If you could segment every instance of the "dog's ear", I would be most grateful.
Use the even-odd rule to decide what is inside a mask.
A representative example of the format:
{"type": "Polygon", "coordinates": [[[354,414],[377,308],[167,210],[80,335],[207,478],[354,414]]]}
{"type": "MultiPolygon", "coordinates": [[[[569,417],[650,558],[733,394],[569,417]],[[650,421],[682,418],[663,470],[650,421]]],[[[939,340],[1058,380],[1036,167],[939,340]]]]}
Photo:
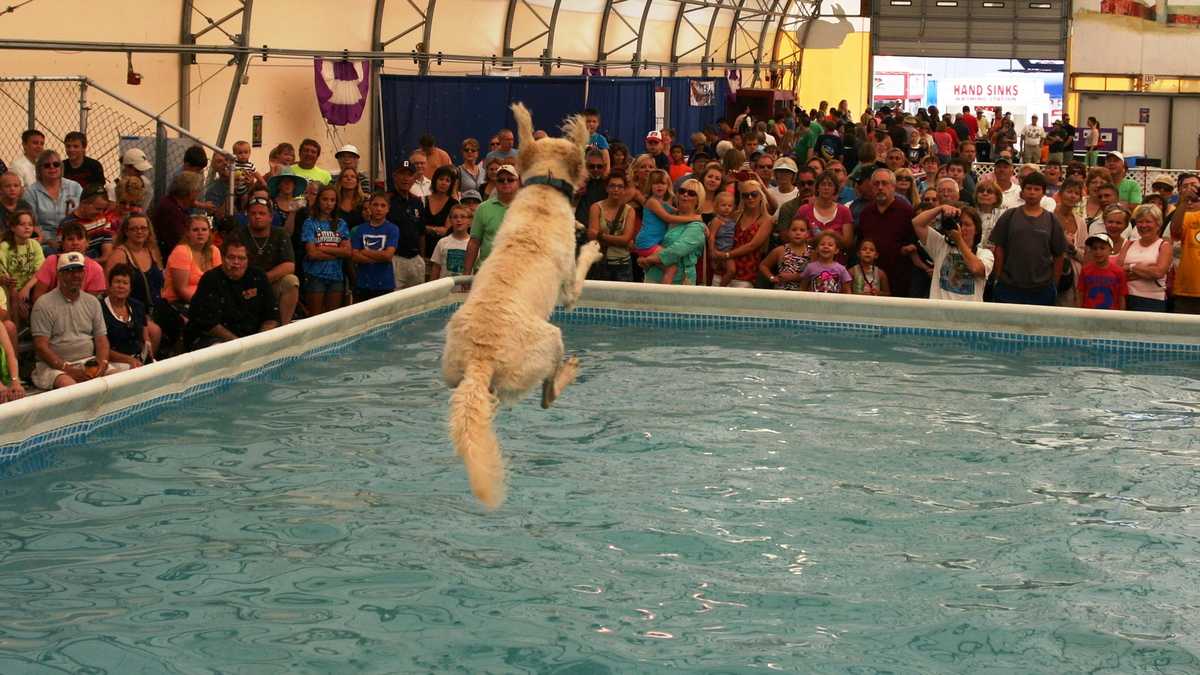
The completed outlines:
{"type": "Polygon", "coordinates": [[[515,120],[518,133],[519,149],[524,149],[527,147],[531,147],[534,142],[532,118],[530,113],[526,107],[520,102],[514,102],[511,106],[511,110],[515,120]]]}
{"type": "Polygon", "coordinates": [[[590,134],[587,129],[586,122],[582,115],[572,115],[565,120],[562,126],[563,136],[581,148],[587,147],[590,139],[590,134]]]}

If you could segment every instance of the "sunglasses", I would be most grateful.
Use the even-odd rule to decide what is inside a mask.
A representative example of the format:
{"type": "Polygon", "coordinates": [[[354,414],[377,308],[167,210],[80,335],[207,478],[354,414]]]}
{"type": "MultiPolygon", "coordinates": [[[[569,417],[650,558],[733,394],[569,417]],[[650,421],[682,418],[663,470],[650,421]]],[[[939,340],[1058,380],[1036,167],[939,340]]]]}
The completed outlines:
{"type": "Polygon", "coordinates": [[[512,178],[498,178],[494,181],[499,184],[505,184],[516,183],[518,179],[512,178]]]}
{"type": "MultiPolygon", "coordinates": [[[[694,198],[698,197],[698,193],[696,191],[689,189],[680,189],[677,194],[681,197],[689,197],[694,198]]],[[[758,194],[754,193],[756,195],[758,194]]]]}
{"type": "Polygon", "coordinates": [[[749,192],[741,192],[741,196],[745,198],[756,198],[760,197],[760,193],[757,191],[753,191],[749,192]]]}
{"type": "Polygon", "coordinates": [[[593,164],[589,163],[586,167],[590,170],[604,170],[604,164],[593,164]]]}
{"type": "Polygon", "coordinates": [[[468,148],[463,148],[463,152],[478,152],[479,150],[478,148],[474,147],[466,147],[468,148]]]}
{"type": "Polygon", "coordinates": [[[266,199],[261,197],[256,197],[251,199],[247,202],[247,206],[253,205],[257,205],[270,206],[270,202],[266,199]]]}
{"type": "Polygon", "coordinates": [[[41,164],[42,168],[48,169],[53,168],[60,168],[63,164],[59,161],[54,161],[52,162],[48,162],[41,164]]]}

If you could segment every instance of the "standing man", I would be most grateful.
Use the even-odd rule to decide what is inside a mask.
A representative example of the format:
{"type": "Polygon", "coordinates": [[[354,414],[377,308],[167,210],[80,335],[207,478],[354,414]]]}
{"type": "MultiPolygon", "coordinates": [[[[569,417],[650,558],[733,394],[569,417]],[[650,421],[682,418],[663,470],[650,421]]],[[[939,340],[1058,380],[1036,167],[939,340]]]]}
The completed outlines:
{"type": "Polygon", "coordinates": [[[426,156],[426,162],[424,170],[424,177],[431,180],[436,169],[442,166],[453,166],[453,162],[449,154],[444,150],[438,147],[435,139],[432,135],[426,134],[421,136],[418,142],[421,152],[426,156]]]}
{"type": "Polygon", "coordinates": [[[508,207],[516,195],[519,188],[519,175],[515,165],[505,164],[498,168],[496,175],[496,192],[477,208],[472,221],[463,274],[468,275],[474,274],[476,270],[490,254],[495,237],[501,226],[508,207]]]}
{"type": "Polygon", "coordinates": [[[502,129],[497,135],[498,146],[489,152],[485,157],[484,166],[494,158],[507,162],[516,158],[517,150],[513,147],[514,143],[514,133],[509,129],[502,129]]]}
{"type": "Polygon", "coordinates": [[[977,118],[972,114],[970,106],[964,105],[962,108],[962,120],[968,131],[968,136],[963,142],[968,145],[973,145],[979,134],[979,123],[977,118]]]}
{"type": "Polygon", "coordinates": [[[914,215],[913,206],[895,197],[895,175],[890,169],[881,168],[876,170],[869,176],[874,189],[874,203],[864,207],[859,217],[858,229],[863,239],[871,239],[875,242],[878,255],[877,264],[886,273],[890,286],[898,293],[908,293],[911,283],[913,267],[907,255],[908,247],[914,246],[916,241],[912,223],[914,215]]]}
{"type": "Polygon", "coordinates": [[[1200,315],[1200,177],[1194,174],[1185,174],[1180,177],[1180,190],[1179,203],[1170,221],[1171,239],[1181,243],[1180,256],[1173,287],[1173,313],[1200,315]]]}
{"type": "Polygon", "coordinates": [[[247,224],[236,229],[238,239],[246,245],[249,266],[264,273],[272,292],[272,296],[279,308],[279,323],[284,326],[292,321],[299,298],[300,281],[295,272],[295,253],[285,229],[272,227],[273,209],[270,201],[260,196],[250,198],[246,208],[247,224]]]}
{"type": "Polygon", "coordinates": [[[583,187],[575,194],[577,200],[575,210],[576,227],[582,224],[585,230],[589,223],[591,205],[607,198],[607,165],[604,151],[597,148],[592,148],[586,151],[585,164],[587,171],[587,180],[583,187]]]}
{"type": "Polygon", "coordinates": [[[409,158],[409,162],[414,171],[413,176],[413,184],[410,191],[413,195],[419,198],[423,201],[428,199],[432,192],[432,180],[427,174],[428,159],[425,153],[420,150],[412,152],[409,158]]]}
{"type": "Polygon", "coordinates": [[[1042,206],[1047,181],[1041,173],[1034,172],[1024,177],[1021,187],[1022,206],[1007,211],[998,219],[990,236],[995,258],[994,268],[996,276],[995,301],[1007,303],[1053,306],[1056,300],[1058,280],[1062,273],[1068,243],[1059,220],[1042,206]]]}
{"type": "Polygon", "coordinates": [[[653,130],[648,132],[645,138],[645,145],[647,153],[653,158],[657,169],[669,171],[669,157],[665,151],[661,132],[657,130],[653,130]]]}
{"type": "Polygon", "coordinates": [[[394,191],[390,199],[386,218],[397,227],[399,233],[394,256],[391,260],[395,283],[395,289],[399,290],[423,283],[425,279],[425,262],[420,253],[424,248],[424,237],[425,229],[422,216],[424,207],[422,199],[413,193],[413,188],[419,169],[408,161],[402,161],[393,171],[393,181],[394,191]]]}
{"type": "Polygon", "coordinates": [[[1105,155],[1104,166],[1111,173],[1113,183],[1117,186],[1119,199],[1123,207],[1131,209],[1141,204],[1142,198],[1142,191],[1140,185],[1135,181],[1127,176],[1126,160],[1123,154],[1113,150],[1105,155]]]}
{"type": "Polygon", "coordinates": [[[24,187],[28,188],[37,181],[37,174],[35,164],[38,156],[45,148],[45,137],[43,133],[35,129],[30,129],[23,132],[21,136],[22,149],[23,155],[10,163],[9,170],[17,174],[20,178],[24,187]]]}
{"type": "Polygon", "coordinates": [[[81,292],[84,277],[85,259],[82,253],[72,251],[57,255],[57,285],[53,290],[38,298],[31,313],[31,328],[37,360],[32,376],[33,383],[40,389],[55,389],[68,386],[128,368],[128,364],[110,364],[107,333],[100,302],[94,295],[81,292]]]}
{"type": "Polygon", "coordinates": [[[86,135],[78,131],[72,131],[67,134],[64,140],[66,155],[63,173],[64,177],[75,181],[81,185],[86,193],[97,187],[103,188],[106,181],[102,165],[96,160],[85,155],[88,143],[86,135]]]}
{"type": "Polygon", "coordinates": [[[1039,163],[1041,158],[1041,149],[1042,143],[1045,138],[1045,133],[1040,124],[1038,115],[1032,116],[1030,124],[1026,125],[1021,133],[1022,153],[1021,157],[1024,163],[1039,163]]]}
{"type": "Polygon", "coordinates": [[[372,190],[370,177],[358,169],[360,154],[355,145],[348,144],[341,147],[335,154],[335,158],[339,166],[338,176],[333,176],[331,180],[336,181],[341,172],[350,169],[354,170],[358,175],[359,187],[365,194],[371,194],[372,190]]]}
{"type": "Polygon", "coordinates": [[[315,180],[322,185],[330,185],[332,181],[331,173],[315,165],[322,152],[320,144],[315,139],[307,138],[302,141],[298,150],[299,158],[296,164],[291,165],[289,173],[303,177],[307,180],[311,181],[315,180]]]}
{"type": "Polygon", "coordinates": [[[1001,191],[1003,196],[1000,207],[1004,209],[1019,207],[1022,203],[1021,186],[1013,180],[1014,172],[1011,160],[1006,156],[1002,154],[995,159],[992,178],[1001,191]]]}
{"type": "Polygon", "coordinates": [[[265,274],[259,269],[249,265],[249,258],[246,244],[234,238],[224,241],[221,265],[204,273],[199,282],[190,304],[188,325],[185,331],[185,343],[188,350],[194,350],[272,329],[278,325],[278,315],[270,285],[265,274]]]}

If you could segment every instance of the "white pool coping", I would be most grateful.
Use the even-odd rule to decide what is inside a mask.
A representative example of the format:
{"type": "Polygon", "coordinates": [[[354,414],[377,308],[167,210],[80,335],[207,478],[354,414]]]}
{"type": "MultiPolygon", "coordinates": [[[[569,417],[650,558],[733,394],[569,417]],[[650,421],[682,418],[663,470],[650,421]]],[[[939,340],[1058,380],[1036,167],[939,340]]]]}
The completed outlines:
{"type": "MultiPolygon", "coordinates": [[[[1091,310],[774,291],[599,282],[588,282],[581,303],[582,307],[667,315],[697,315],[733,320],[750,317],[862,327],[903,327],[917,329],[917,334],[969,331],[1000,339],[1042,341],[1036,336],[1061,337],[1122,350],[1184,352],[1200,361],[1200,316],[1091,310]]],[[[35,447],[85,439],[89,434],[145,411],[187,399],[211,395],[222,383],[251,378],[315,351],[336,347],[389,324],[461,301],[462,295],[453,293],[455,279],[442,279],[258,334],[63,389],[0,405],[0,460],[9,459],[35,447]]]]}

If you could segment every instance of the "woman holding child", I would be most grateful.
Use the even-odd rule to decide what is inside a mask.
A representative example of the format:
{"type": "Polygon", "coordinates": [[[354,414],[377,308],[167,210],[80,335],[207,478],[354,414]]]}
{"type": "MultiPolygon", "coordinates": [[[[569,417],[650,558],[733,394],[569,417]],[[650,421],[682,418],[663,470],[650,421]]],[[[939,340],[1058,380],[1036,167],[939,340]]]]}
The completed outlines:
{"type": "MultiPolygon", "coordinates": [[[[723,260],[733,260],[735,265],[735,278],[729,285],[733,287],[752,288],[757,279],[766,244],[773,227],[771,216],[767,211],[763,186],[755,179],[737,182],[736,186],[739,205],[735,213],[736,221],[733,249],[720,254],[723,260]]],[[[716,270],[722,269],[721,261],[715,261],[716,270]]]]}
{"type": "Polygon", "coordinates": [[[690,179],[682,184],[677,194],[676,214],[683,216],[692,216],[694,220],[684,223],[672,224],[664,236],[658,249],[649,255],[637,258],[638,265],[644,269],[645,281],[651,283],[670,283],[692,285],[696,284],[695,271],[697,262],[706,245],[707,232],[699,214],[699,207],[705,196],[705,189],[698,180],[690,179]],[[673,270],[673,274],[664,278],[666,270],[673,270]]]}

